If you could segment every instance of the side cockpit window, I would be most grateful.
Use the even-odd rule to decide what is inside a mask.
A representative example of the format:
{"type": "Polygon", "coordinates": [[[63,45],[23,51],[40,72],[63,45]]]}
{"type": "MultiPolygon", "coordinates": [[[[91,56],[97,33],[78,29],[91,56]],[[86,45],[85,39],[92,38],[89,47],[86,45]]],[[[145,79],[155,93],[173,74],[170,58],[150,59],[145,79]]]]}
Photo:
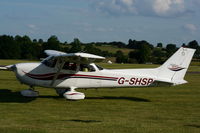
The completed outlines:
{"type": "Polygon", "coordinates": [[[52,58],[46,59],[43,61],[42,62],[43,64],[47,66],[52,68],[55,67],[56,63],[57,60],[55,58],[51,57],[52,58]]]}
{"type": "Polygon", "coordinates": [[[68,70],[76,71],[77,69],[77,64],[75,63],[65,62],[64,67],[63,65],[63,69],[68,70]]]}
{"type": "Polygon", "coordinates": [[[68,62],[65,62],[64,66],[63,67],[64,70],[78,71],[87,72],[94,72],[95,70],[95,69],[92,65],[86,64],[80,64],[68,62]]]}
{"type": "Polygon", "coordinates": [[[95,69],[92,65],[86,64],[80,64],[80,71],[87,72],[94,72],[95,70],[95,69]]]}

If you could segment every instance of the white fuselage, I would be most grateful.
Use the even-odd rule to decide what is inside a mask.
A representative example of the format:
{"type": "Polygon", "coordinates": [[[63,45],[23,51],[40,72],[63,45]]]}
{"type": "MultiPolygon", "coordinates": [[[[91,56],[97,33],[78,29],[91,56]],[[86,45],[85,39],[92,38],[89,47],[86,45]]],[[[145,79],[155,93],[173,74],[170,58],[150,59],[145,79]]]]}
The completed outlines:
{"type": "Polygon", "coordinates": [[[9,70],[14,71],[18,80],[22,83],[30,86],[30,89],[21,91],[21,95],[29,97],[35,97],[39,95],[38,91],[34,91],[34,87],[37,86],[52,88],[56,89],[57,94],[62,95],[67,99],[73,100],[77,100],[84,99],[85,97],[84,93],[78,92],[74,90],[77,88],[89,88],[112,87],[138,87],[172,85],[176,85],[188,83],[184,78],[195,51],[194,49],[180,47],[178,51],[172,55],[167,61],[158,68],[142,69],[104,69],[93,63],[89,63],[97,59],[101,60],[106,58],[99,56],[95,55],[86,53],[66,53],[53,50],[46,50],[45,53],[49,56],[40,63],[22,63],[13,65],[5,66],[0,66],[0,70],[9,70]]]}
{"type": "Polygon", "coordinates": [[[157,80],[156,73],[157,73],[156,69],[107,69],[99,70],[97,66],[94,64],[92,64],[95,69],[95,71],[90,72],[76,71],[61,69],[57,75],[54,83],[52,84],[51,84],[53,79],[54,79],[57,72],[57,68],[55,66],[54,68],[48,67],[42,63],[21,63],[15,65],[16,67],[15,73],[18,80],[22,83],[32,86],[37,86],[53,88],[89,88],[110,87],[123,87],[144,86],[148,86],[152,85],[153,82],[157,80]]]}

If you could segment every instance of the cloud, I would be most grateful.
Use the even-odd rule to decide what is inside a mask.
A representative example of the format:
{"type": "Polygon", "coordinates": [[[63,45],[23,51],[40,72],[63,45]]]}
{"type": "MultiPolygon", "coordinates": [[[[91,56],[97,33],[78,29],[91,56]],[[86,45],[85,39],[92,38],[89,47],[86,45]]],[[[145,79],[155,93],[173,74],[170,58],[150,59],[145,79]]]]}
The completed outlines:
{"type": "Polygon", "coordinates": [[[31,29],[37,29],[36,25],[32,24],[30,24],[27,26],[31,29]]]}
{"type": "Polygon", "coordinates": [[[96,27],[98,28],[94,29],[94,31],[101,32],[112,32],[113,30],[113,28],[108,28],[100,27],[96,27]]]}
{"type": "MultiPolygon", "coordinates": [[[[174,17],[183,15],[189,11],[186,7],[186,5],[185,0],[95,0],[95,6],[96,10],[104,13],[110,15],[135,15],[150,16],[169,17],[174,17]]],[[[193,0],[194,3],[195,0],[193,0]]]]}
{"type": "Polygon", "coordinates": [[[157,15],[161,16],[165,16],[177,14],[184,12],[185,10],[184,0],[153,0],[153,10],[157,15]]]}
{"type": "Polygon", "coordinates": [[[191,0],[192,2],[192,4],[194,4],[198,6],[200,5],[200,1],[198,0],[191,0]]]}
{"type": "Polygon", "coordinates": [[[200,7],[200,0],[191,0],[187,1],[184,1],[188,4],[186,5],[195,12],[199,12],[200,10],[199,5],[200,7]]]}
{"type": "Polygon", "coordinates": [[[30,33],[34,33],[39,29],[36,25],[32,24],[28,24],[27,26],[29,29],[28,30],[30,33]]]}
{"type": "Polygon", "coordinates": [[[197,27],[193,24],[185,24],[183,27],[184,29],[192,33],[196,32],[197,31],[197,27]]]}
{"type": "Polygon", "coordinates": [[[95,4],[96,9],[99,11],[109,15],[112,14],[110,15],[115,15],[130,14],[135,14],[136,12],[134,5],[134,1],[136,0],[103,0],[99,1],[97,0],[95,4]]]}

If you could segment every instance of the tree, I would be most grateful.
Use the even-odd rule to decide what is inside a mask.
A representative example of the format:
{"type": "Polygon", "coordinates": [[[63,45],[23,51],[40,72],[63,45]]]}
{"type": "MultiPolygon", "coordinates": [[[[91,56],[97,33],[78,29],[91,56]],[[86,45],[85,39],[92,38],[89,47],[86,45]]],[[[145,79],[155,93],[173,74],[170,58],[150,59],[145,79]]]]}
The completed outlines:
{"type": "Polygon", "coordinates": [[[176,45],[174,44],[168,44],[166,47],[167,57],[171,56],[177,49],[176,45]]]}
{"type": "Polygon", "coordinates": [[[68,42],[66,41],[62,44],[64,45],[68,45],[68,42]]]}
{"type": "Polygon", "coordinates": [[[166,54],[164,50],[163,52],[161,48],[155,48],[152,53],[153,58],[152,56],[152,58],[154,63],[158,64],[162,64],[165,58],[163,58],[167,55],[166,54]]]}
{"type": "Polygon", "coordinates": [[[165,57],[166,53],[166,52],[159,48],[155,48],[152,53],[153,56],[158,57],[165,57]]]}
{"type": "Polygon", "coordinates": [[[115,46],[119,48],[125,48],[126,46],[123,42],[119,42],[113,41],[115,42],[109,42],[108,45],[115,46]]]}
{"type": "Polygon", "coordinates": [[[163,44],[162,43],[158,43],[157,46],[157,47],[162,48],[163,46],[163,44]]]}
{"type": "Polygon", "coordinates": [[[37,39],[33,39],[33,43],[37,43],[37,39]]]}
{"type": "Polygon", "coordinates": [[[48,49],[55,50],[59,50],[57,51],[61,50],[60,43],[58,39],[55,35],[52,35],[47,41],[46,43],[43,43],[43,50],[48,49]]]}
{"type": "Polygon", "coordinates": [[[93,46],[95,45],[92,44],[87,44],[86,46],[85,44],[84,51],[84,52],[94,54],[101,55],[101,50],[93,46]]]}
{"type": "Polygon", "coordinates": [[[72,53],[80,52],[82,50],[81,45],[81,43],[78,38],[75,38],[73,42],[71,43],[72,47],[70,48],[69,52],[72,53]]]}
{"type": "Polygon", "coordinates": [[[127,48],[134,49],[138,49],[139,45],[138,47],[138,41],[129,39],[128,43],[127,48]]]}
{"type": "Polygon", "coordinates": [[[127,63],[128,62],[128,58],[125,56],[121,50],[118,50],[115,55],[116,55],[116,63],[127,63]]]}
{"type": "Polygon", "coordinates": [[[191,48],[196,49],[196,51],[194,55],[195,58],[200,58],[200,47],[197,41],[195,40],[190,42],[189,41],[188,47],[191,48]]]}
{"type": "Polygon", "coordinates": [[[135,51],[130,51],[128,55],[129,57],[129,63],[137,63],[138,61],[137,60],[138,54],[138,50],[133,50],[135,51]]]}
{"type": "Polygon", "coordinates": [[[146,45],[151,49],[155,48],[154,47],[153,45],[146,41],[145,40],[139,41],[129,39],[129,41],[127,47],[127,48],[134,49],[140,49],[140,48],[144,46],[142,45],[146,45]]]}
{"type": "Polygon", "coordinates": [[[139,63],[147,63],[145,62],[149,61],[151,53],[151,48],[148,46],[150,45],[144,44],[142,45],[141,45],[139,49],[129,53],[129,57],[132,58],[136,59],[138,62],[139,63]]]}
{"type": "Polygon", "coordinates": [[[186,44],[184,43],[183,42],[182,47],[186,47],[186,44]]]}
{"type": "Polygon", "coordinates": [[[29,37],[25,35],[26,36],[20,37],[21,36],[16,36],[15,39],[18,45],[20,46],[21,50],[21,58],[24,59],[36,59],[37,57],[36,52],[35,54],[36,50],[33,43],[29,37]]]}
{"type": "Polygon", "coordinates": [[[1,36],[0,37],[0,58],[5,59],[19,59],[21,56],[21,51],[20,47],[16,42],[13,37],[5,35],[1,36]]]}
{"type": "Polygon", "coordinates": [[[107,51],[103,51],[100,49],[94,46],[96,45],[92,44],[86,44],[84,50],[83,49],[84,52],[98,55],[106,57],[108,57],[112,56],[112,53],[110,53],[107,51]]]}
{"type": "Polygon", "coordinates": [[[151,50],[148,45],[142,45],[140,49],[139,50],[139,55],[138,62],[141,63],[146,63],[149,59],[151,54],[151,50]]]}
{"type": "Polygon", "coordinates": [[[43,39],[40,39],[38,40],[39,44],[43,44],[43,39]]]}
{"type": "Polygon", "coordinates": [[[199,47],[198,42],[195,40],[194,40],[190,42],[189,41],[188,46],[189,48],[198,49],[199,47]]]}

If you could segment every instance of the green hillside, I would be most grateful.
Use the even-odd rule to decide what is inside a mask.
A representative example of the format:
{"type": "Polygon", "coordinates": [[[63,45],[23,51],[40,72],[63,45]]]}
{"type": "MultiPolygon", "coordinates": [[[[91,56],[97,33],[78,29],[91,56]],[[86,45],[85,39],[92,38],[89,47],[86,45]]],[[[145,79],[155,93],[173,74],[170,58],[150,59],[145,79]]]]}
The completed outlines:
{"type": "Polygon", "coordinates": [[[120,50],[126,55],[128,55],[129,52],[134,50],[126,48],[119,48],[115,46],[105,45],[101,46],[94,46],[104,51],[108,51],[114,54],[119,50],[120,50]]]}

